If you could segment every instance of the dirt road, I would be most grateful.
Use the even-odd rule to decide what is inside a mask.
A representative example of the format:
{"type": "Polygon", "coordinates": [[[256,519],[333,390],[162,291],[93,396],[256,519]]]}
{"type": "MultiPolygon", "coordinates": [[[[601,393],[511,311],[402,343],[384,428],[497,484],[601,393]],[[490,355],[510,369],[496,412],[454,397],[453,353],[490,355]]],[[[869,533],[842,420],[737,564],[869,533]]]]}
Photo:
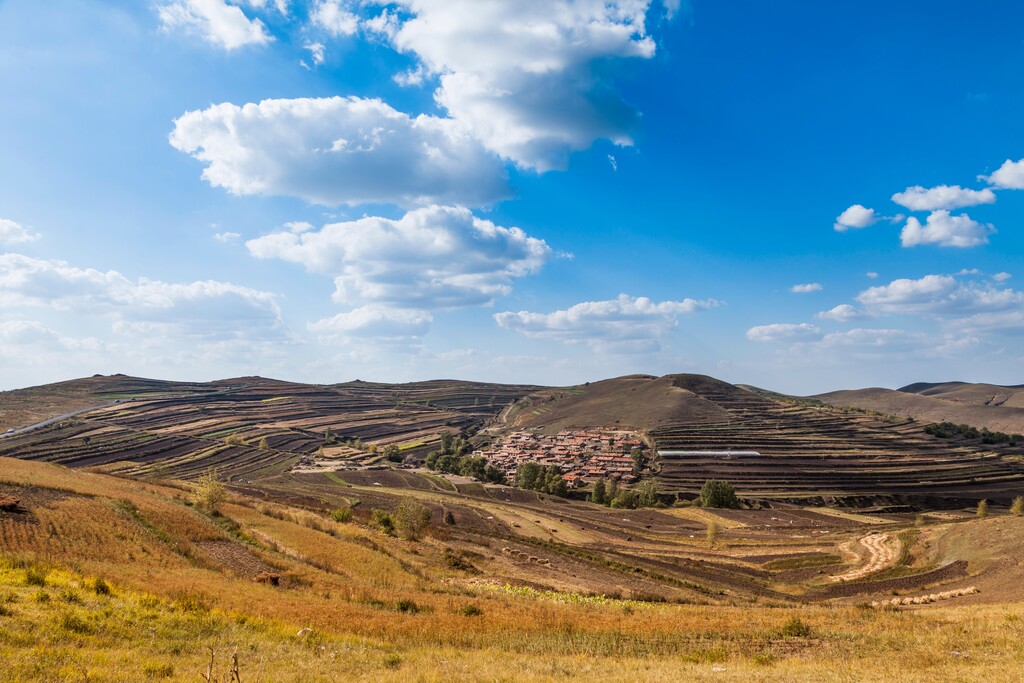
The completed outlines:
{"type": "MultiPolygon", "coordinates": [[[[865,563],[843,574],[831,577],[831,581],[836,582],[855,580],[883,570],[895,562],[898,554],[898,544],[891,534],[881,533],[873,533],[859,539],[858,543],[867,549],[867,558],[865,563]]],[[[849,553],[857,554],[845,544],[839,548],[849,553]]]]}

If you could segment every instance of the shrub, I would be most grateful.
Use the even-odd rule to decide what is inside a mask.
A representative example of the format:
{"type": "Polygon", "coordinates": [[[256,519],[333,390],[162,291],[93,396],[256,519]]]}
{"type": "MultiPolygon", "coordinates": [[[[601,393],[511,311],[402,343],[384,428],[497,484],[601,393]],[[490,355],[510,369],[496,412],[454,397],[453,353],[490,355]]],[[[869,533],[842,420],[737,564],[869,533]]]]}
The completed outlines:
{"type": "Polygon", "coordinates": [[[394,527],[402,538],[409,540],[418,540],[426,529],[431,519],[431,513],[429,509],[412,499],[404,498],[396,510],[393,517],[394,527]]]}
{"type": "Polygon", "coordinates": [[[1010,507],[1010,513],[1017,516],[1024,516],[1024,497],[1018,495],[1013,501],[1010,507]]]}
{"type": "Polygon", "coordinates": [[[799,617],[793,616],[779,629],[779,633],[782,637],[789,638],[805,638],[810,636],[812,631],[809,625],[802,621],[799,617]]]}
{"type": "Polygon", "coordinates": [[[709,547],[715,547],[719,534],[719,527],[717,523],[712,521],[707,524],[706,536],[709,547]]]}
{"type": "Polygon", "coordinates": [[[218,506],[223,503],[226,497],[226,490],[223,484],[216,479],[216,470],[209,470],[199,478],[192,492],[192,500],[195,506],[210,512],[216,511],[218,506]]]}
{"type": "Polygon", "coordinates": [[[721,508],[733,508],[738,506],[738,500],[734,488],[729,482],[711,479],[706,481],[701,490],[700,497],[702,507],[721,508]]]}
{"type": "Polygon", "coordinates": [[[481,608],[474,604],[470,604],[463,607],[460,611],[461,615],[469,617],[482,616],[483,612],[481,608]]]}
{"type": "Polygon", "coordinates": [[[389,513],[380,509],[374,509],[371,511],[370,520],[371,524],[383,532],[390,535],[394,532],[394,521],[389,513]]]}
{"type": "Polygon", "coordinates": [[[94,592],[98,595],[111,595],[111,589],[109,585],[101,578],[97,577],[93,582],[93,588],[94,592]]]}
{"type": "Polygon", "coordinates": [[[351,508],[346,506],[342,506],[332,511],[331,516],[334,521],[341,523],[351,522],[353,514],[351,508]]]}
{"type": "Polygon", "coordinates": [[[987,517],[989,504],[986,499],[982,499],[977,506],[976,513],[977,517],[982,518],[987,517]]]}

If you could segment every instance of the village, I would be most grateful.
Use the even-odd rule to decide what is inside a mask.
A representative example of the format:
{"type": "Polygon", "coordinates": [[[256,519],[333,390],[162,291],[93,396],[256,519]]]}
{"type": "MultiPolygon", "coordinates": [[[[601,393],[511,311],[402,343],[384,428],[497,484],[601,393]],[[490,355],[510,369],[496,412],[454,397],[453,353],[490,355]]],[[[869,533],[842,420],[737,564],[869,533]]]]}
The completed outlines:
{"type": "Polygon", "coordinates": [[[534,462],[543,466],[557,465],[563,473],[563,478],[570,488],[578,488],[599,479],[614,479],[624,484],[637,482],[639,472],[638,461],[632,457],[634,453],[644,454],[647,447],[637,434],[630,432],[562,431],[554,435],[545,435],[528,431],[518,431],[511,434],[498,446],[476,452],[502,471],[511,480],[515,480],[516,471],[521,463],[534,462]]]}

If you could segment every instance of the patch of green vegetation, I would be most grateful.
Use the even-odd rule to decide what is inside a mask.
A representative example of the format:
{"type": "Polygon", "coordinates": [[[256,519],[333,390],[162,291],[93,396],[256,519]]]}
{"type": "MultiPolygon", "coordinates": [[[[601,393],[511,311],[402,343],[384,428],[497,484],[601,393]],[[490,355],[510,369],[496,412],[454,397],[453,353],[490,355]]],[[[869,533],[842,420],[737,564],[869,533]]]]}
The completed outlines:
{"type": "Polygon", "coordinates": [[[324,472],[323,476],[335,483],[347,488],[352,488],[352,485],[345,481],[339,477],[333,472],[324,472]]]}
{"type": "Polygon", "coordinates": [[[263,403],[270,403],[288,400],[294,397],[291,396],[282,396],[278,397],[273,397],[260,400],[263,403]]]}

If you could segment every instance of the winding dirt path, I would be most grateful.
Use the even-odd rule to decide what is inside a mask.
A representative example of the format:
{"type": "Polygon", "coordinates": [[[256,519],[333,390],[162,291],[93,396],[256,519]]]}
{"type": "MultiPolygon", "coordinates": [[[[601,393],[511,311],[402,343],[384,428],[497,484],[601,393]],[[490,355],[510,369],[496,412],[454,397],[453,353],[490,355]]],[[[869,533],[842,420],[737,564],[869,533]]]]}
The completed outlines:
{"type": "MultiPolygon", "coordinates": [[[[832,576],[830,580],[834,582],[849,581],[859,579],[882,570],[894,563],[898,555],[898,543],[891,534],[883,533],[873,533],[859,539],[859,544],[865,547],[868,553],[866,563],[840,575],[832,576]]],[[[845,552],[853,553],[852,549],[845,547],[840,548],[845,552]]]]}

